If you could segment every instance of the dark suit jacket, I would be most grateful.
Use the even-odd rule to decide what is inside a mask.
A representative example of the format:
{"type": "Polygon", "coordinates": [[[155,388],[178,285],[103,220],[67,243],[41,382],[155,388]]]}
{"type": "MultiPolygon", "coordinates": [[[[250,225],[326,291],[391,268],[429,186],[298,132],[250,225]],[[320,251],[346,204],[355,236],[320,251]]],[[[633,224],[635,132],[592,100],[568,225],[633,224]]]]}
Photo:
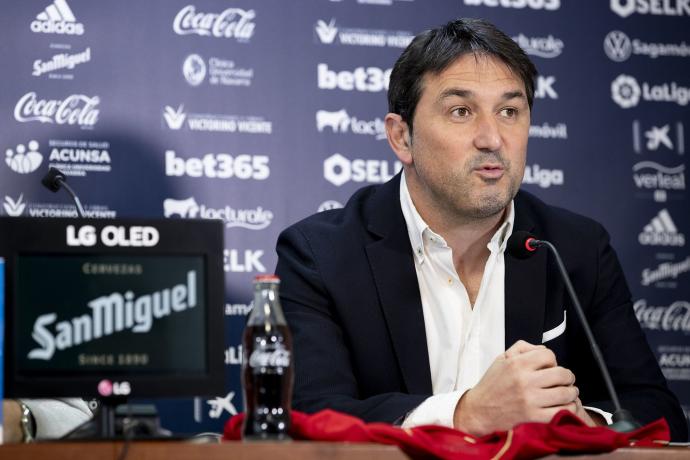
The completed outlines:
{"type": "MultiPolygon", "coordinates": [[[[432,394],[432,388],[422,306],[406,224],[399,203],[399,175],[386,184],[361,188],[343,209],[321,212],[288,228],[279,236],[277,274],[281,279],[281,300],[294,340],[295,381],[293,406],[308,413],[331,407],[369,421],[393,422],[408,413],[432,394]]],[[[527,230],[558,247],[621,397],[621,403],[643,424],[665,416],[676,440],[687,437],[686,421],[676,398],[669,390],[630,305],[632,298],[604,227],[594,221],[544,203],[522,190],[515,198],[515,230],[527,230]]],[[[530,258],[522,261],[505,254],[505,315],[506,349],[519,339],[536,344],[541,343],[543,333],[563,322],[563,310],[567,311],[566,331],[546,344],[555,352],[559,364],[574,371],[583,404],[614,412],[605,387],[553,261],[544,250],[530,258]]]]}

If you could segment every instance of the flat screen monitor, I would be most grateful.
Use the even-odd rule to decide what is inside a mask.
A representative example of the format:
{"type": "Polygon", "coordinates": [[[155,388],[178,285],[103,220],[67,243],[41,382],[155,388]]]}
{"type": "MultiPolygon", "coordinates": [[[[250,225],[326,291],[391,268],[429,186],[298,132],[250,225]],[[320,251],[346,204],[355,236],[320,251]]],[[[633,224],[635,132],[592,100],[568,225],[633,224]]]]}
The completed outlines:
{"type": "Polygon", "coordinates": [[[224,281],[222,264],[223,228],[221,221],[195,220],[113,220],[0,218],[0,256],[5,258],[6,314],[5,397],[178,397],[219,394],[223,391],[223,329],[224,281]]]}

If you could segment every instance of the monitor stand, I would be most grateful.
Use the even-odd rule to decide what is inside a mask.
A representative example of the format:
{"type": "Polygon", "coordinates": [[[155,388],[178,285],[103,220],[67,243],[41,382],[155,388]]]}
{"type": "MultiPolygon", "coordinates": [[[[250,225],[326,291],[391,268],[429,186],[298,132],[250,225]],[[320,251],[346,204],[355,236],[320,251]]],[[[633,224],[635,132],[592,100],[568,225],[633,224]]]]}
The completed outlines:
{"type": "Polygon", "coordinates": [[[127,398],[111,398],[99,398],[99,406],[92,419],[84,423],[62,437],[61,440],[114,440],[137,439],[169,439],[171,435],[169,431],[160,428],[157,412],[154,405],[127,405],[127,398]]]}

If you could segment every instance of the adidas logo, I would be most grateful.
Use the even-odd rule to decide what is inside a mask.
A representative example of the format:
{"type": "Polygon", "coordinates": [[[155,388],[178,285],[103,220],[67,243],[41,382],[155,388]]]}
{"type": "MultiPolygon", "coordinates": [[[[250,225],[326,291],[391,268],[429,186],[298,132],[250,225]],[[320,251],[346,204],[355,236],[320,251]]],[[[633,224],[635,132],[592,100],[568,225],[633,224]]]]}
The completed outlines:
{"type": "Polygon", "coordinates": [[[73,13],[66,0],[54,0],[45,10],[37,15],[35,20],[31,22],[30,27],[33,33],[50,33],[70,35],[84,35],[84,25],[77,21],[73,13]]]}
{"type": "Polygon", "coordinates": [[[22,215],[27,204],[23,202],[23,194],[20,194],[19,198],[16,201],[9,196],[5,196],[5,202],[2,204],[8,216],[16,217],[22,215]]]}
{"type": "Polygon", "coordinates": [[[641,245],[668,246],[674,246],[683,247],[685,244],[685,238],[684,234],[680,233],[672,220],[670,215],[667,209],[662,209],[657,216],[653,218],[649,224],[644,227],[638,238],[641,245]]]}

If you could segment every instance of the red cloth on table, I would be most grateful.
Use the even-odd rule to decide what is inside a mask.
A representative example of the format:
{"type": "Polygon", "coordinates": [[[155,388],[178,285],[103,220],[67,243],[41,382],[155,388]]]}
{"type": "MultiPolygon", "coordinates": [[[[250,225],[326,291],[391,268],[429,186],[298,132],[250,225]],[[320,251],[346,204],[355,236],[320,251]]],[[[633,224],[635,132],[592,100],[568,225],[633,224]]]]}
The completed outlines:
{"type": "MultiPolygon", "coordinates": [[[[408,455],[414,458],[458,459],[462,458],[529,459],[556,453],[600,453],[631,445],[648,447],[665,445],[670,438],[669,429],[665,420],[660,419],[631,433],[619,433],[604,427],[589,427],[572,413],[562,410],[548,423],[523,423],[508,431],[497,432],[480,437],[475,437],[451,428],[431,425],[407,429],[383,423],[365,423],[358,418],[331,410],[324,410],[311,415],[292,410],[290,436],[295,440],[364,442],[396,445],[408,455]]],[[[231,418],[225,425],[224,440],[240,440],[244,413],[231,418]]]]}

